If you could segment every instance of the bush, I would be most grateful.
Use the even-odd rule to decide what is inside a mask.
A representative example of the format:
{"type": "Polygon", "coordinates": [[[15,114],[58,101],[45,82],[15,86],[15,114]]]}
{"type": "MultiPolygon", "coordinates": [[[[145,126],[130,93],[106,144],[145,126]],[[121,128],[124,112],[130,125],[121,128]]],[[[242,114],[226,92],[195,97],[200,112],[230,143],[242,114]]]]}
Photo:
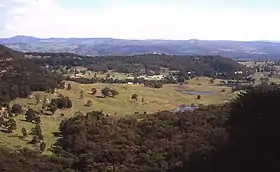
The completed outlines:
{"type": "Polygon", "coordinates": [[[22,107],[18,104],[14,104],[12,107],[11,111],[12,113],[19,114],[23,112],[22,107]]]}

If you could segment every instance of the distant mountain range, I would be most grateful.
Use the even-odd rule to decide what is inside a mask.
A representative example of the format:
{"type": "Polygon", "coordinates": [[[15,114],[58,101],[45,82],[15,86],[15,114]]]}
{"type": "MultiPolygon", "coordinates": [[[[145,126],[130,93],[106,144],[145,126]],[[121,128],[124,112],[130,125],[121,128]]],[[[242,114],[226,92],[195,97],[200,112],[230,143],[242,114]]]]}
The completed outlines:
{"type": "Polygon", "coordinates": [[[211,41],[205,40],[132,40],[105,38],[50,38],[44,39],[27,36],[16,36],[9,38],[4,38],[0,39],[0,44],[3,44],[10,48],[21,51],[50,52],[69,52],[84,55],[102,56],[105,55],[126,55],[150,53],[162,53],[178,55],[218,55],[242,59],[280,59],[280,42],[274,41],[251,41],[247,42],[239,41],[231,41],[215,40],[211,41]]]}

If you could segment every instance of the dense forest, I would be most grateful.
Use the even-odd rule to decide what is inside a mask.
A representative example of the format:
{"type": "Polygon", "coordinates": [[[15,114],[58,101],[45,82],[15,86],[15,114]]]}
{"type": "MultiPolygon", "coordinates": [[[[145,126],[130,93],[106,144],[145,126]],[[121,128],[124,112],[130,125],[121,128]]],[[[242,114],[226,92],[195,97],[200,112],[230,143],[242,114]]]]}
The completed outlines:
{"type": "Polygon", "coordinates": [[[60,84],[62,77],[49,72],[40,66],[31,61],[24,58],[24,54],[20,52],[14,51],[5,47],[5,46],[0,45],[0,62],[1,60],[0,69],[0,102],[8,102],[18,97],[25,97],[29,96],[32,91],[45,91],[50,90],[56,88],[60,84]]]}
{"type": "Polygon", "coordinates": [[[189,72],[193,72],[197,75],[201,75],[212,76],[218,73],[222,75],[233,75],[234,71],[243,70],[243,67],[235,61],[231,59],[218,56],[180,56],[160,54],[148,54],[129,56],[103,56],[97,57],[81,56],[68,53],[32,53],[30,52],[25,55],[28,56],[34,56],[38,58],[32,58],[36,63],[41,65],[58,66],[84,66],[93,71],[105,71],[112,70],[116,72],[127,73],[151,73],[151,71],[156,74],[160,72],[161,68],[167,68],[170,70],[180,71],[180,72],[185,74],[189,72]]]}

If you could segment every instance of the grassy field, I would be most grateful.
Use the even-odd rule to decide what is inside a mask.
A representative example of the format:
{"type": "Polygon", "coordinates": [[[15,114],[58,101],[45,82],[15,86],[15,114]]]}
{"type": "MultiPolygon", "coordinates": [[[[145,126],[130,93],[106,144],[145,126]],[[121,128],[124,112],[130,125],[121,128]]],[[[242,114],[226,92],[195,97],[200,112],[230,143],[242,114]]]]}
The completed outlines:
{"type": "MultiPolygon", "coordinates": [[[[253,76],[254,79],[256,79],[256,84],[261,84],[261,82],[260,78],[264,78],[268,76],[267,75],[270,73],[260,72],[256,72],[253,76]]],[[[280,76],[276,76],[274,75],[271,77],[269,77],[269,82],[273,82],[277,84],[280,84],[280,76]]]]}
{"type": "MultiPolygon", "coordinates": [[[[151,113],[163,110],[173,110],[179,105],[183,104],[188,105],[193,104],[202,104],[207,105],[212,104],[223,103],[232,99],[235,95],[231,93],[231,89],[227,87],[221,87],[214,84],[208,84],[209,78],[201,78],[190,80],[186,85],[164,85],[163,88],[157,89],[145,87],[138,85],[103,84],[80,84],[72,82],[67,82],[72,85],[72,89],[70,91],[59,89],[58,93],[71,98],[73,106],[70,110],[57,110],[54,116],[41,116],[42,123],[41,125],[47,146],[50,147],[56,140],[52,133],[58,131],[59,123],[65,118],[71,117],[75,112],[79,111],[85,114],[86,113],[95,110],[100,110],[108,114],[124,116],[125,115],[132,115],[136,112],[142,113],[146,112],[151,113]],[[105,87],[116,88],[120,94],[114,98],[100,98],[101,95],[99,91],[105,87]],[[181,92],[184,90],[195,91],[209,91],[214,93],[210,95],[202,95],[200,100],[196,99],[196,95],[189,95],[181,92]],[[87,94],[92,88],[96,88],[99,92],[95,95],[87,94]],[[139,97],[137,102],[132,101],[131,97],[135,92],[139,97]],[[87,100],[92,100],[93,105],[90,107],[83,106],[87,100]],[[84,99],[79,99],[80,92],[82,89],[84,93],[84,99]],[[66,115],[63,117],[59,116],[62,112],[66,115]],[[225,93],[220,91],[225,88],[225,93]],[[142,102],[142,97],[144,98],[144,102],[142,102]]],[[[24,147],[31,147],[31,145],[27,145],[25,141],[20,140],[18,136],[21,135],[21,128],[24,127],[29,131],[36,124],[29,123],[24,121],[24,115],[16,116],[17,126],[17,130],[12,134],[0,133],[0,145],[5,145],[13,148],[24,147]]],[[[25,105],[37,110],[40,110],[42,104],[36,105],[36,100],[28,98],[29,99],[18,99],[12,102],[12,104],[19,103],[17,104],[25,105]]],[[[42,92],[36,92],[32,94],[39,94],[42,99],[45,97],[52,99],[58,95],[53,95],[42,92]]],[[[45,151],[45,155],[51,152],[45,151]]]]}

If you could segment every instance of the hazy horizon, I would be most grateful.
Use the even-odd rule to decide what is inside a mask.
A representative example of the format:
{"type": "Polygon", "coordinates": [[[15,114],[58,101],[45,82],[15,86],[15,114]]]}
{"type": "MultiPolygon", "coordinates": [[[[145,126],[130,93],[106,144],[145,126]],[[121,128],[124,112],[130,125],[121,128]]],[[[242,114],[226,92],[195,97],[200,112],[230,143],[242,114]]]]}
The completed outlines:
{"type": "Polygon", "coordinates": [[[150,38],[144,39],[138,39],[126,38],[122,38],[104,37],[40,37],[25,35],[13,35],[15,36],[5,37],[0,37],[0,39],[8,39],[16,37],[31,37],[41,39],[109,39],[126,40],[139,40],[143,41],[148,40],[155,40],[172,41],[189,41],[193,40],[204,41],[230,41],[251,42],[258,41],[271,42],[275,42],[280,43],[280,40],[229,40],[231,39],[227,40],[209,39],[211,40],[197,39],[194,38],[190,39],[152,39],[154,38],[148,39],[150,38]]]}
{"type": "Polygon", "coordinates": [[[175,2],[170,0],[137,0],[133,1],[123,0],[95,0],[81,0],[77,1],[71,0],[1,0],[0,5],[0,38],[5,38],[20,35],[31,36],[41,38],[103,38],[126,39],[142,40],[149,39],[182,40],[198,39],[199,40],[223,40],[246,41],[280,41],[280,26],[277,16],[280,16],[280,0],[214,0],[209,3],[209,1],[203,0],[190,1],[186,0],[179,0],[175,2]]]}

